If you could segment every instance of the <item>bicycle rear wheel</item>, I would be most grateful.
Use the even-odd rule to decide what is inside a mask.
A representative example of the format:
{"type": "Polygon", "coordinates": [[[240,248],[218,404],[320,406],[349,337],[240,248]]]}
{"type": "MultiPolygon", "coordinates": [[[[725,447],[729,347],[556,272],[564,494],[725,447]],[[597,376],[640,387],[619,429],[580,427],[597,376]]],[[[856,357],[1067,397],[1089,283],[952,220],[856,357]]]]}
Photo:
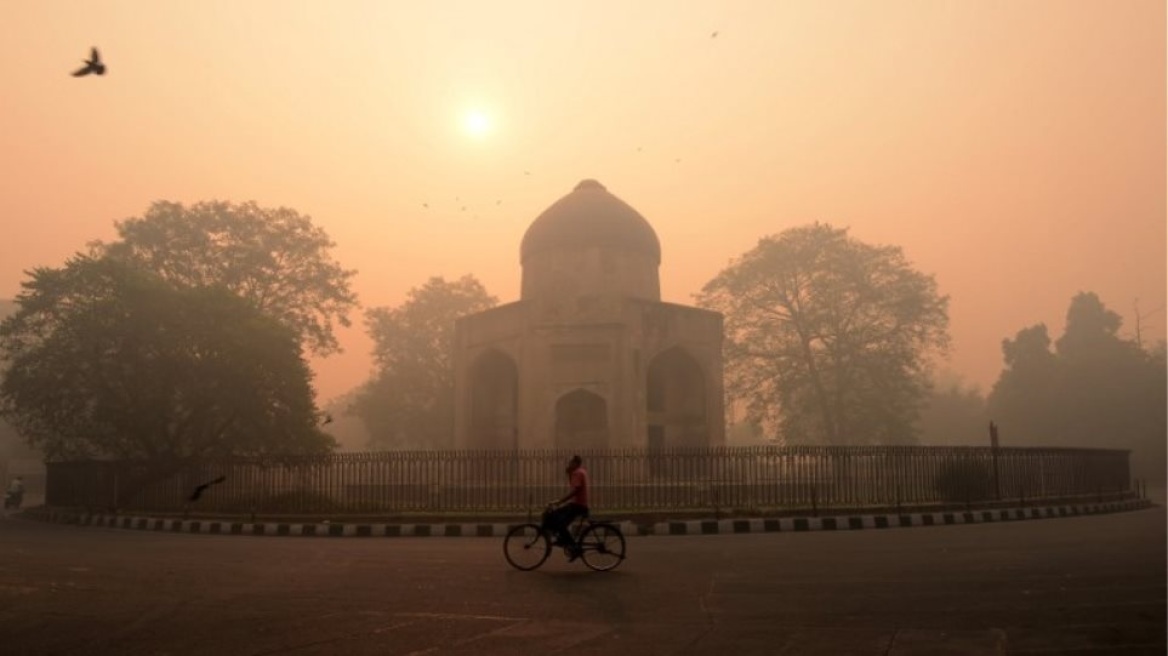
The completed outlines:
{"type": "Polygon", "coordinates": [[[589,568],[598,571],[608,571],[616,568],[625,558],[626,546],[624,536],[618,527],[612,524],[597,523],[591,526],[584,532],[579,541],[582,559],[589,568]]]}
{"type": "Polygon", "coordinates": [[[508,533],[504,541],[504,555],[509,564],[522,571],[528,571],[538,568],[549,557],[551,545],[547,534],[539,525],[532,523],[515,526],[508,533]]]}

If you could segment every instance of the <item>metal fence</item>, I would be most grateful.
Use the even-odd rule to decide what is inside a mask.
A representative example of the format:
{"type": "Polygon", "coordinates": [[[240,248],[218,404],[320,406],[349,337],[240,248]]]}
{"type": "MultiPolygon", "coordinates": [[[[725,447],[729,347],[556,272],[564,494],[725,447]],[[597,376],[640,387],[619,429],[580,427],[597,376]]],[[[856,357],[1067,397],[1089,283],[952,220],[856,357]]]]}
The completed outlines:
{"type": "MultiPolygon", "coordinates": [[[[737,510],[906,507],[1014,500],[1026,501],[1123,493],[1130,489],[1129,451],[1092,449],[875,446],[871,447],[730,447],[580,451],[590,475],[591,505],[603,512],[718,509],[737,510]]],[[[83,461],[48,463],[46,501],[49,506],[143,511],[290,514],[304,513],[521,512],[563,495],[568,487],[564,468],[571,453],[563,451],[468,450],[346,453],[318,457],[246,458],[190,464],[175,472],[142,462],[83,461]],[[208,489],[196,503],[188,500],[195,486],[221,476],[225,482],[208,489]]]]}

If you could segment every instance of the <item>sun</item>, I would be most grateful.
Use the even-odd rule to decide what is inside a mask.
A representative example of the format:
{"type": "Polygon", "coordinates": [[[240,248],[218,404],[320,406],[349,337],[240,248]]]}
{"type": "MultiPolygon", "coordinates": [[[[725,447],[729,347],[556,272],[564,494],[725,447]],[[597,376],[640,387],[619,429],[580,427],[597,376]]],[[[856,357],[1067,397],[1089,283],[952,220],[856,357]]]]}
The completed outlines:
{"type": "Polygon", "coordinates": [[[481,109],[476,109],[467,110],[462,117],[462,128],[465,133],[473,138],[480,139],[488,135],[493,130],[493,122],[490,115],[481,109]]]}

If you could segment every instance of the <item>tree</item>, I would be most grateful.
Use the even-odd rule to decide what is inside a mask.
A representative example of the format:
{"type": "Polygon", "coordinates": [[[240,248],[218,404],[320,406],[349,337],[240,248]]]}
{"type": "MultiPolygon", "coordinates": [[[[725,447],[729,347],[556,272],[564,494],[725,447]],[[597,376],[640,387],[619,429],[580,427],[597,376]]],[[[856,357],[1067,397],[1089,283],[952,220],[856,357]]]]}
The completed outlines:
{"type": "MultiPolygon", "coordinates": [[[[1118,314],[1107,309],[1095,293],[1085,292],[1073,297],[1067,312],[1064,333],[1054,345],[1061,368],[1057,391],[1061,405],[1071,404],[1074,409],[1057,413],[1059,437],[1074,445],[1105,444],[1110,441],[1134,446],[1132,441],[1140,430],[1146,430],[1150,413],[1157,410],[1157,406],[1145,406],[1141,402],[1144,393],[1132,383],[1149,381],[1144,372],[1149,363],[1147,355],[1132,341],[1119,337],[1122,320],[1118,314]]],[[[1163,396],[1157,412],[1162,417],[1164,413],[1163,396]]]]}
{"type": "Polygon", "coordinates": [[[375,342],[374,355],[378,371],[359,394],[353,406],[353,413],[362,419],[369,431],[371,445],[386,448],[442,448],[452,445],[454,413],[454,370],[451,356],[454,346],[454,329],[457,318],[492,308],[497,302],[473,276],[467,275],[451,283],[440,277],[432,277],[422,287],[412,289],[403,304],[395,308],[382,307],[369,310],[366,316],[367,331],[375,342]]]}
{"type": "Polygon", "coordinates": [[[252,303],[260,311],[278,318],[293,329],[311,351],[323,356],[340,350],[333,332],[334,323],[349,327],[348,311],[358,303],[348,284],[355,271],[345,270],[328,255],[335,245],[322,229],[313,225],[311,219],[287,208],[263,208],[252,202],[237,204],[221,201],[201,202],[188,207],[178,203],[160,201],[153,204],[143,216],[115,223],[121,241],[93,244],[93,253],[137,263],[166,280],[187,287],[222,286],[252,303]]]}
{"type": "MultiPolygon", "coordinates": [[[[16,455],[31,455],[30,451],[26,451],[27,447],[19,437],[14,428],[0,417],[0,460],[16,455]]],[[[20,309],[15,302],[7,299],[0,299],[0,322],[20,309]]],[[[0,380],[3,380],[4,368],[0,362],[0,380]]]]}
{"type": "Polygon", "coordinates": [[[1064,333],[1055,344],[1059,356],[1067,360],[1103,360],[1117,357],[1133,357],[1138,349],[1134,342],[1124,340],[1117,335],[1123,322],[1120,315],[1106,308],[1096,294],[1091,292],[1081,292],[1072,298],[1066,317],[1066,323],[1064,333]]]}
{"type": "Polygon", "coordinates": [[[174,470],[199,459],[238,455],[329,452],[332,441],[319,430],[308,368],[296,332],[223,287],[180,287],[121,259],[77,256],[60,269],[35,269],[18,299],[20,310],[0,325],[0,359],[8,372],[0,386],[0,412],[24,437],[54,459],[97,457],[147,460],[174,470]]]}
{"type": "Polygon", "coordinates": [[[1055,354],[1051,352],[1051,341],[1045,324],[1038,324],[1019,331],[1013,339],[1003,339],[1002,346],[1005,365],[987,400],[988,413],[1002,427],[1005,433],[1034,446],[1069,446],[1059,434],[1056,419],[1058,412],[1058,391],[1061,375],[1060,366],[1055,354]]]}
{"type": "Polygon", "coordinates": [[[912,442],[914,421],[928,387],[927,358],[947,348],[947,297],[938,295],[934,278],[914,270],[898,247],[869,245],[850,237],[845,230],[818,223],[766,237],[707,284],[698,296],[698,304],[725,314],[727,387],[733,396],[748,399],[749,413],[756,420],[777,423],[787,443],[857,444],[912,442]]]}
{"type": "Polygon", "coordinates": [[[1095,293],[1083,292],[1071,298],[1063,334],[1052,347],[1044,326],[1035,326],[1019,332],[1017,337],[1002,344],[1006,364],[988,400],[990,413],[1002,428],[1003,442],[1031,445],[1131,449],[1134,474],[1161,482],[1165,479],[1166,412],[1168,408],[1168,375],[1163,348],[1144,351],[1137,342],[1120,337],[1121,316],[1107,309],[1095,293]]]}

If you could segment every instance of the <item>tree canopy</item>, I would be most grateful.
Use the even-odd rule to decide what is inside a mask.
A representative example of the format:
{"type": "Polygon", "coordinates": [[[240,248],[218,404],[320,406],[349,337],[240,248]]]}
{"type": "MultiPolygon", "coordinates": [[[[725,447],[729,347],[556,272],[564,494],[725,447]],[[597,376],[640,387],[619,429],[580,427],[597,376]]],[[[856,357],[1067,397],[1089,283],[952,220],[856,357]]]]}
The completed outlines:
{"type": "Polygon", "coordinates": [[[914,270],[899,247],[869,245],[849,236],[847,230],[817,223],[766,237],[704,286],[697,303],[725,314],[725,366],[728,395],[747,400],[751,418],[778,426],[786,443],[840,444],[903,443],[913,440],[914,422],[928,387],[927,366],[930,356],[948,347],[947,297],[939,295],[933,277],[914,270]]]}
{"type": "Polygon", "coordinates": [[[1106,308],[1095,293],[1083,292],[1073,297],[1067,312],[1064,332],[1053,345],[1044,324],[1027,327],[1002,343],[1005,366],[988,399],[989,413],[1001,427],[1003,444],[1132,449],[1136,474],[1163,482],[1165,473],[1166,413],[1168,409],[1168,375],[1163,344],[1150,351],[1119,335],[1121,316],[1106,308]]]}
{"type": "Polygon", "coordinates": [[[309,370],[296,332],[221,286],[181,287],[120,258],[81,256],[73,257],[62,269],[42,268],[33,271],[18,299],[20,310],[0,324],[0,362],[8,370],[0,386],[0,413],[31,443],[52,459],[103,457],[178,462],[219,456],[273,453],[326,453],[332,441],[319,430],[309,370]]]}
{"type": "Polygon", "coordinates": [[[119,240],[109,243],[94,242],[94,254],[129,260],[153,272],[165,280],[186,287],[222,286],[252,303],[259,311],[277,318],[293,329],[309,350],[321,356],[340,350],[333,332],[334,325],[349,326],[348,312],[358,303],[348,284],[355,271],[343,269],[328,253],[336,244],[309,218],[287,208],[263,208],[253,202],[239,203],[212,201],[186,206],[179,203],[156,201],[143,216],[116,222],[119,240]]]}
{"type": "Polygon", "coordinates": [[[366,313],[366,328],[375,343],[374,356],[377,366],[377,372],[355,399],[352,412],[363,420],[370,434],[370,446],[384,448],[443,448],[452,445],[454,426],[454,369],[452,359],[455,325],[457,318],[491,308],[498,303],[475,277],[467,275],[455,281],[447,281],[441,277],[432,277],[423,285],[410,291],[405,302],[396,307],[373,308],[366,313]]]}

